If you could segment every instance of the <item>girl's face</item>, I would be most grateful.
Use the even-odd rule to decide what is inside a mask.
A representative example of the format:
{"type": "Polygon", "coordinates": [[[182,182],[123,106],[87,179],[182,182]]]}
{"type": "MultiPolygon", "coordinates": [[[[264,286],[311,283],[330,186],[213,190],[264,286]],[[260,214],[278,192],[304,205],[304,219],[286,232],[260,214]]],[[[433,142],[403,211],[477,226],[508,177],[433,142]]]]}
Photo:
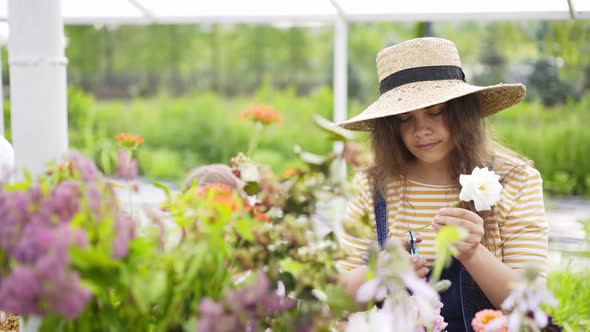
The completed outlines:
{"type": "Polygon", "coordinates": [[[443,103],[426,108],[398,115],[399,128],[403,142],[409,151],[416,157],[418,161],[430,164],[438,163],[446,160],[450,152],[454,146],[451,137],[450,131],[445,121],[444,113],[447,105],[443,103]]]}

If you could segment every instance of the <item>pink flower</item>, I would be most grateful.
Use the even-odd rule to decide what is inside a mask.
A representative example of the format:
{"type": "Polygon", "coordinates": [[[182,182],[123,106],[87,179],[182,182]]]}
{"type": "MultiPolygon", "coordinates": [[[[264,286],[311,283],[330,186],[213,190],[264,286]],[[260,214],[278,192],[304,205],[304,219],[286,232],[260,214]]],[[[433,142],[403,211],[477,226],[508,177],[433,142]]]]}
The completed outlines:
{"type": "Polygon", "coordinates": [[[484,309],[478,312],[473,319],[471,323],[473,328],[475,332],[506,332],[508,331],[506,319],[501,311],[497,310],[484,309]]]}

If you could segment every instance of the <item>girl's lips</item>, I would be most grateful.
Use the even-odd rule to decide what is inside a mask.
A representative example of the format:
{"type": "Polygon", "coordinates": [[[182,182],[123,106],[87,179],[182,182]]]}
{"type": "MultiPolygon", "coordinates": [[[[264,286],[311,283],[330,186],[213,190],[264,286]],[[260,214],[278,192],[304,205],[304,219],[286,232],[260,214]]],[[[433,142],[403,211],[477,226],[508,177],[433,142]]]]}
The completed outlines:
{"type": "Polygon", "coordinates": [[[417,148],[424,151],[430,150],[434,148],[434,147],[440,143],[441,142],[435,142],[435,143],[420,145],[416,145],[417,148]]]}

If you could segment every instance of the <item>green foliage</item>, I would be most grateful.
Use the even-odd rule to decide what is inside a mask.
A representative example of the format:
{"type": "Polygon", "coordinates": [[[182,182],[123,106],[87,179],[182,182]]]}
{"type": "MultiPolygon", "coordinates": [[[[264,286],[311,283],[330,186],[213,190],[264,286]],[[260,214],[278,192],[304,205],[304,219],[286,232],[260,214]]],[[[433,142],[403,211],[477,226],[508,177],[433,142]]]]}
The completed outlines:
{"type": "Polygon", "coordinates": [[[497,41],[499,37],[497,33],[497,25],[491,25],[487,31],[484,40],[483,46],[480,51],[480,55],[479,59],[484,70],[474,78],[474,83],[478,85],[493,85],[505,81],[505,77],[507,62],[507,58],[502,54],[497,45],[497,41]]]}
{"type": "Polygon", "coordinates": [[[578,272],[560,271],[553,272],[549,274],[547,279],[548,287],[553,293],[559,303],[555,308],[547,308],[547,313],[553,316],[558,325],[564,326],[566,325],[570,327],[572,331],[590,331],[590,306],[588,306],[590,299],[590,280],[588,277],[590,270],[586,269],[578,272]]]}
{"type": "Polygon", "coordinates": [[[549,108],[544,107],[537,103],[521,103],[492,117],[490,121],[493,125],[493,130],[502,143],[533,160],[545,180],[545,188],[554,194],[573,194],[582,195],[588,192],[586,180],[590,173],[590,159],[585,156],[590,155],[590,132],[584,126],[590,119],[590,95],[587,95],[578,102],[569,101],[566,105],[549,108]]]}
{"type": "MultiPolygon", "coordinates": [[[[115,134],[124,131],[135,132],[146,139],[139,155],[140,172],[149,178],[165,178],[178,179],[196,166],[209,163],[227,163],[230,157],[247,149],[255,124],[249,121],[240,121],[240,112],[252,103],[264,103],[276,109],[283,120],[281,124],[272,124],[261,131],[257,148],[252,157],[256,160],[271,165],[278,174],[289,168],[303,166],[293,148],[297,143],[306,151],[322,154],[332,150],[331,142],[320,139],[325,131],[313,125],[315,114],[331,119],[332,95],[329,89],[320,89],[307,98],[297,97],[292,89],[276,90],[268,82],[252,98],[240,97],[227,99],[213,93],[208,93],[180,98],[136,99],[128,102],[118,101],[89,102],[87,97],[78,97],[80,92],[72,92],[72,118],[81,125],[70,126],[71,147],[90,153],[106,173],[114,164],[114,156],[108,154],[113,150],[108,143],[115,134]],[[89,107],[85,113],[83,107],[89,107]]],[[[566,105],[547,108],[535,102],[519,104],[490,118],[494,133],[503,143],[533,160],[543,176],[546,190],[552,193],[565,195],[590,193],[590,159],[584,157],[590,155],[590,132],[583,127],[590,119],[590,94],[576,102],[570,101],[566,105]]],[[[353,115],[361,111],[364,106],[352,100],[349,105],[349,114],[353,115]]],[[[365,141],[369,136],[361,133],[358,138],[365,141]]]]}
{"type": "Polygon", "coordinates": [[[535,99],[541,100],[545,106],[551,106],[565,102],[568,96],[572,96],[573,92],[573,87],[559,77],[558,69],[555,63],[549,59],[539,58],[534,64],[531,74],[528,78],[528,88],[530,92],[529,95],[535,99]]]}
{"type": "Polygon", "coordinates": [[[545,186],[546,190],[558,195],[566,195],[572,192],[576,185],[575,180],[566,172],[559,171],[556,173],[552,174],[552,176],[547,182],[545,186]]]}
{"type": "Polygon", "coordinates": [[[138,162],[143,173],[149,175],[149,177],[157,179],[168,179],[181,177],[186,173],[182,171],[187,168],[183,162],[183,156],[176,151],[161,148],[151,149],[143,148],[139,151],[138,158],[138,162]]]}
{"type": "MultiPolygon", "coordinates": [[[[269,86],[259,90],[256,96],[249,98],[237,98],[229,100],[212,93],[204,93],[197,96],[171,99],[166,97],[155,99],[138,99],[128,102],[114,101],[97,103],[93,130],[98,137],[94,139],[99,142],[102,137],[110,138],[119,132],[126,131],[136,133],[146,140],[139,157],[141,172],[151,178],[178,178],[197,165],[208,163],[227,163],[230,157],[241,151],[246,151],[251,136],[254,131],[255,123],[240,120],[240,114],[248,105],[259,102],[272,106],[283,119],[282,123],[267,126],[260,133],[256,150],[254,154],[255,159],[269,164],[280,173],[289,167],[300,166],[293,149],[296,142],[305,149],[317,153],[325,153],[331,150],[331,143],[317,138],[322,136],[322,130],[313,125],[314,115],[318,114],[331,119],[332,95],[328,89],[320,89],[308,98],[298,98],[291,89],[275,90],[269,86]]],[[[92,154],[98,160],[97,146],[92,154]]],[[[81,148],[86,146],[71,144],[75,148],[81,148]]]]}

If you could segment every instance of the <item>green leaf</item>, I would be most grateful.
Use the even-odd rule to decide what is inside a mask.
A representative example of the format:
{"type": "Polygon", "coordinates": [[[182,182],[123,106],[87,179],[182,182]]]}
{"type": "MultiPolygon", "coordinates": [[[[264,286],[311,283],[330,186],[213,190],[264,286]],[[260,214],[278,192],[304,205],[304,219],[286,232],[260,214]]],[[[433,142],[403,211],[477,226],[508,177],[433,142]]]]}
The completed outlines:
{"type": "Polygon", "coordinates": [[[294,260],[290,258],[287,258],[279,262],[282,271],[292,273],[290,274],[296,275],[304,268],[303,264],[294,260]]]}
{"type": "Polygon", "coordinates": [[[117,262],[113,260],[104,252],[98,249],[90,248],[92,249],[81,249],[77,247],[73,246],[70,248],[70,252],[71,264],[82,270],[96,268],[114,268],[118,266],[117,262]]]}
{"type": "Polygon", "coordinates": [[[353,312],[358,310],[354,299],[347,294],[342,286],[338,285],[328,285],[326,289],[325,293],[327,297],[327,302],[329,306],[331,311],[337,316],[342,315],[343,311],[353,312]]]}
{"type": "Polygon", "coordinates": [[[260,186],[258,182],[247,182],[243,188],[243,189],[248,195],[252,195],[256,194],[260,190],[260,186]]]}
{"type": "Polygon", "coordinates": [[[326,161],[327,159],[326,157],[315,154],[308,152],[301,152],[299,155],[300,159],[306,163],[309,164],[317,166],[323,165],[326,161]]]}
{"type": "Polygon", "coordinates": [[[155,303],[166,293],[168,284],[168,278],[166,272],[162,271],[158,271],[154,273],[151,273],[146,281],[147,291],[144,295],[148,303],[155,303]]]}
{"type": "MultiPolygon", "coordinates": [[[[64,319],[61,317],[54,315],[48,315],[50,316],[43,317],[43,319],[40,326],[39,327],[39,331],[42,332],[51,332],[58,331],[60,326],[63,324],[64,319]]],[[[28,323],[35,323],[30,321],[30,318],[25,318],[26,325],[28,323]]],[[[21,327],[21,331],[23,331],[22,326],[21,327]]]]}
{"type": "Polygon", "coordinates": [[[162,189],[165,193],[167,198],[170,199],[171,195],[170,189],[165,184],[158,182],[152,182],[153,185],[158,188],[162,189]]]}
{"type": "Polygon", "coordinates": [[[252,242],[255,240],[252,231],[253,227],[252,222],[251,220],[244,219],[240,219],[235,222],[234,227],[236,231],[240,236],[248,241],[252,242]]]}
{"type": "Polygon", "coordinates": [[[288,293],[295,289],[296,283],[295,278],[292,273],[288,272],[282,272],[279,276],[279,281],[280,279],[283,283],[286,291],[288,295],[288,293]]]}
{"type": "Polygon", "coordinates": [[[354,139],[354,133],[351,131],[344,128],[338,126],[332,122],[326,119],[321,116],[316,114],[314,117],[314,123],[323,131],[328,134],[328,139],[334,141],[346,141],[354,139]]]}
{"type": "Polygon", "coordinates": [[[452,245],[456,242],[460,241],[468,235],[465,229],[451,225],[447,225],[440,229],[435,241],[436,252],[437,254],[434,265],[431,281],[431,283],[436,283],[440,278],[443,268],[449,266],[452,260],[452,257],[456,250],[452,245]]]}

